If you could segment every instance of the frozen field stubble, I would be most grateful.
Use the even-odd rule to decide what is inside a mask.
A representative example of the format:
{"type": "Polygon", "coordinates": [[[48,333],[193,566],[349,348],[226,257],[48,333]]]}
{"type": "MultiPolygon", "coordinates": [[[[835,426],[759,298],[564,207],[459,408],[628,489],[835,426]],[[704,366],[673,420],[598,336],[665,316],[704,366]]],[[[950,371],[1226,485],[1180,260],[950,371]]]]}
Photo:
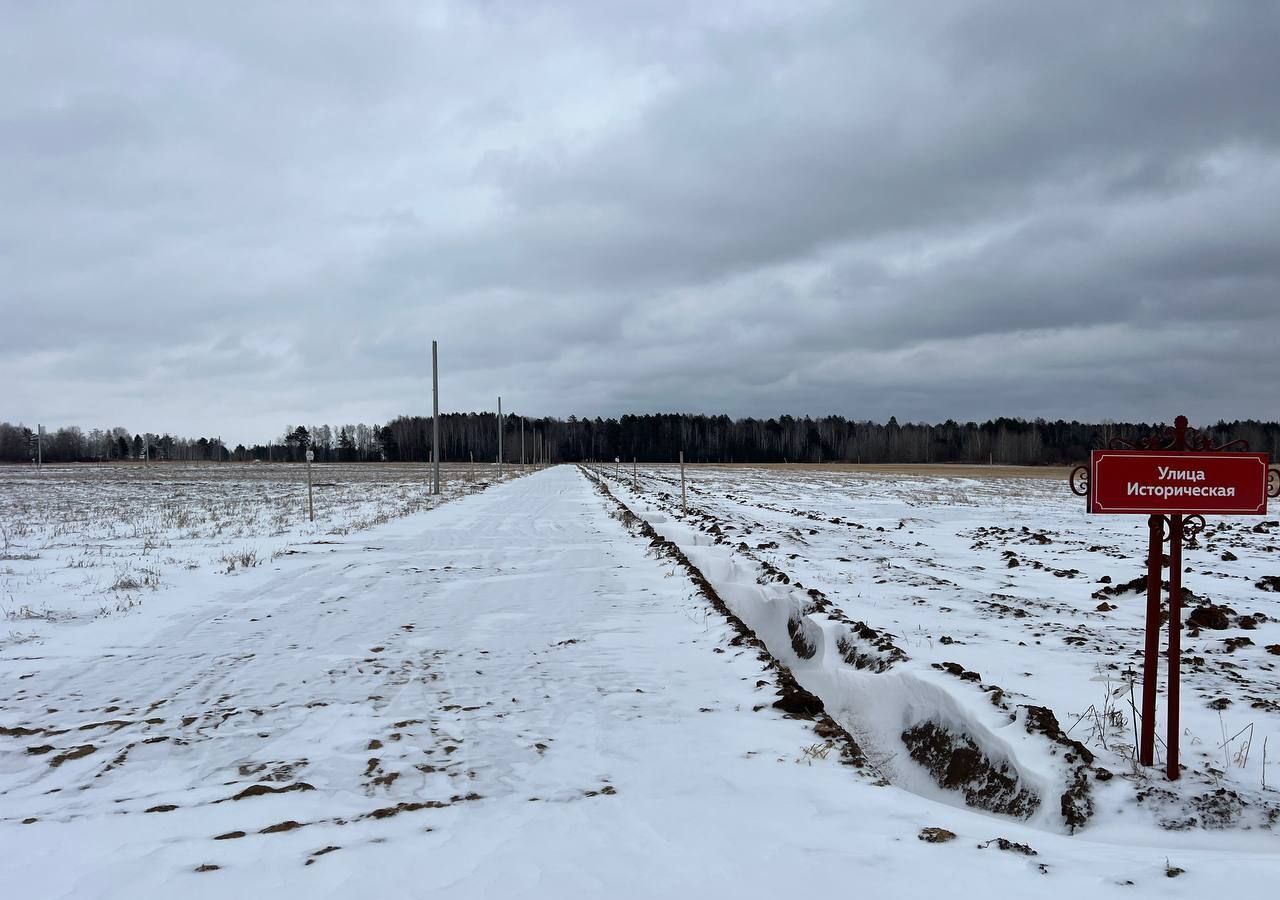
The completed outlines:
{"type": "Polygon", "coordinates": [[[182,601],[186,589],[209,589],[201,577],[255,567],[297,544],[355,533],[479,489],[496,479],[496,466],[470,465],[443,465],[440,497],[431,496],[429,464],[313,464],[315,522],[307,520],[307,468],[302,464],[128,463],[124,464],[0,467],[0,645],[37,639],[54,625],[131,612],[146,602],[182,601]]]}

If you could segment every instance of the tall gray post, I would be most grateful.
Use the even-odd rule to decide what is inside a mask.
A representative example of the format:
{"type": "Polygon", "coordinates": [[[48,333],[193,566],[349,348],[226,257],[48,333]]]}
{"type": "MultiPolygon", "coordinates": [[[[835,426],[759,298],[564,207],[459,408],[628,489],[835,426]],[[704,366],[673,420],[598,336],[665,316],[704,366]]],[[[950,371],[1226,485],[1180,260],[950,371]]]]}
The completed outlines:
{"type": "Polygon", "coordinates": [[[37,449],[38,453],[37,458],[37,462],[38,470],[42,468],[42,442],[44,430],[42,425],[38,424],[37,429],[37,449]]]}
{"type": "Polygon", "coordinates": [[[438,360],[437,341],[433,340],[432,345],[433,406],[432,433],[433,481],[432,493],[438,496],[441,492],[440,479],[439,424],[438,360]]]}
{"type": "Polygon", "coordinates": [[[525,465],[525,417],[522,416],[521,421],[520,444],[520,461],[522,469],[525,465]]]}
{"type": "Polygon", "coordinates": [[[503,473],[503,429],[501,396],[498,396],[498,416],[497,420],[498,426],[498,477],[501,478],[503,473]]]}

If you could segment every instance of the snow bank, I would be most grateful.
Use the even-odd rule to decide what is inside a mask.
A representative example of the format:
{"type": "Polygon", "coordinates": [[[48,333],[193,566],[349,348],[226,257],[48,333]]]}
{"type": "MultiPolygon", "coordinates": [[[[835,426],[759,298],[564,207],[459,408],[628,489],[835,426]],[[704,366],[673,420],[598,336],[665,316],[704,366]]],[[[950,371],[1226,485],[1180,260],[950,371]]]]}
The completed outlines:
{"type": "Polygon", "coordinates": [[[828,603],[821,591],[798,584],[743,543],[734,544],[712,518],[694,510],[680,519],[650,505],[624,484],[613,481],[613,494],[660,536],[676,545],[714,588],[725,604],[758,638],[803,688],[820,698],[828,714],[854,737],[872,766],[886,780],[913,793],[956,806],[968,806],[1029,821],[1043,828],[1074,831],[1091,817],[1092,753],[1063,735],[1052,712],[1042,707],[1012,705],[998,686],[982,685],[980,676],[955,664],[932,666],[913,663],[889,635],[844,615],[828,603]]]}

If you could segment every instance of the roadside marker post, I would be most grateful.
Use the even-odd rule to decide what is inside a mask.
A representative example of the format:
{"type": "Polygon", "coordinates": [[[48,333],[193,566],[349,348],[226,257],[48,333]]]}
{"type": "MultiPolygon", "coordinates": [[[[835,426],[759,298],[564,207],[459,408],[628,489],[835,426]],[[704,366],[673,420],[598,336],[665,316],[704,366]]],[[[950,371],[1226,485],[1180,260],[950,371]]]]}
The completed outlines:
{"type": "Polygon", "coordinates": [[[681,492],[682,512],[687,514],[686,482],[685,475],[685,463],[684,452],[682,449],[679,454],[681,485],[681,492]]]}
{"type": "Polygon", "coordinates": [[[1280,497],[1280,469],[1272,468],[1267,453],[1250,453],[1246,441],[1234,440],[1216,446],[1208,434],[1189,428],[1186,416],[1177,416],[1173,428],[1164,428],[1135,444],[1119,439],[1111,440],[1109,449],[1092,451],[1089,466],[1077,466],[1069,476],[1073,493],[1086,498],[1089,514],[1148,514],[1147,603],[1145,629],[1141,726],[1137,758],[1142,765],[1154,766],[1156,703],[1164,541],[1169,543],[1169,595],[1167,751],[1167,779],[1179,779],[1180,698],[1183,550],[1184,541],[1193,544],[1206,525],[1205,515],[1266,515],[1268,498],[1280,497]]]}
{"type": "Polygon", "coordinates": [[[311,464],[314,458],[314,453],[312,449],[308,448],[305,453],[308,489],[308,495],[309,517],[310,521],[314,523],[313,485],[312,480],[311,464]]]}

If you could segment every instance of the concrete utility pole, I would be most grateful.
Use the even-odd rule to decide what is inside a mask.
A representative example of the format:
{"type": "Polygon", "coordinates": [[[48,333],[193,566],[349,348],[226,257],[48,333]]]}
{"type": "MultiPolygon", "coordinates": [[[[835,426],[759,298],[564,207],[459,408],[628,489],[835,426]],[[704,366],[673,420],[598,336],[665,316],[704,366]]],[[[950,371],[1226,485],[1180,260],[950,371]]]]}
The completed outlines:
{"type": "Polygon", "coordinates": [[[501,398],[499,395],[498,400],[498,477],[501,478],[503,474],[503,434],[502,407],[501,398]]]}
{"type": "Polygon", "coordinates": [[[38,470],[42,470],[42,440],[44,432],[43,425],[38,424],[37,431],[37,466],[38,470]]]}
{"type": "Polygon", "coordinates": [[[439,425],[439,416],[438,365],[437,341],[433,340],[432,345],[433,408],[432,429],[433,482],[432,493],[437,496],[441,493],[440,480],[439,425]]]}
{"type": "Polygon", "coordinates": [[[520,462],[522,470],[526,463],[525,454],[525,418],[523,415],[521,418],[520,445],[520,462]]]}

